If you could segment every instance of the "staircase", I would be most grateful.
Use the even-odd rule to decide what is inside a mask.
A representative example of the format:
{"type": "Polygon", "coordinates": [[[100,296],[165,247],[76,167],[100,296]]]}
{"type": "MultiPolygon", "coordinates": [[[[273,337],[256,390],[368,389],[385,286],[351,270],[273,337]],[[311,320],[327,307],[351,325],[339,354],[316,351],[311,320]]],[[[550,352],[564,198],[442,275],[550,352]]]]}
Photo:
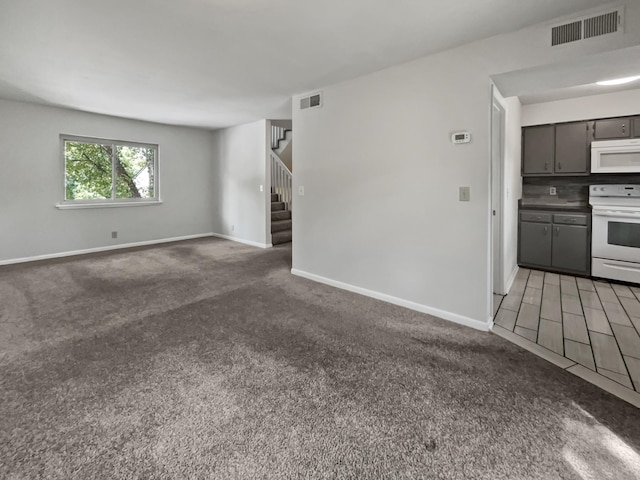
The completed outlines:
{"type": "Polygon", "coordinates": [[[276,245],[291,242],[292,238],[292,220],[291,211],[287,208],[287,204],[283,201],[281,201],[281,196],[277,193],[271,193],[271,223],[272,245],[276,245]]]}
{"type": "Polygon", "coordinates": [[[287,128],[276,126],[272,126],[271,139],[271,151],[270,155],[271,161],[271,223],[272,245],[287,243],[292,241],[292,225],[291,206],[293,198],[292,189],[292,174],[289,168],[282,160],[279,155],[281,142],[286,139],[291,138],[286,135],[292,131],[287,128]]]}

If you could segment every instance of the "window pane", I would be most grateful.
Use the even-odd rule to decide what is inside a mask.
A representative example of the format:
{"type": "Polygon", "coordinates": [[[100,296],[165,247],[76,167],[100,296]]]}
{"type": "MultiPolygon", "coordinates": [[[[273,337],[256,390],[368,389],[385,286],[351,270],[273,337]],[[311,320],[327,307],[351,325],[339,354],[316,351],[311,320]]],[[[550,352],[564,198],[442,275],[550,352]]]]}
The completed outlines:
{"type": "Polygon", "coordinates": [[[116,146],[116,194],[117,198],[154,198],[154,179],[155,149],[146,147],[116,146]]]}
{"type": "Polygon", "coordinates": [[[69,141],[65,141],[65,168],[66,200],[85,199],[108,199],[112,197],[112,164],[111,157],[112,147],[108,145],[95,144],[69,141]]]}

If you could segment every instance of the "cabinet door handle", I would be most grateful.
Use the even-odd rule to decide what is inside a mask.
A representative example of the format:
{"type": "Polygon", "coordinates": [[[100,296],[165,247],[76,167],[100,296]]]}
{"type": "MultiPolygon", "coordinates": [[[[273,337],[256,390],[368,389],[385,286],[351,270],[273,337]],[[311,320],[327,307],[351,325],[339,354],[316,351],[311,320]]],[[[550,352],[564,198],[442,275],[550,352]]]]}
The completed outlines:
{"type": "Polygon", "coordinates": [[[545,236],[548,230],[548,228],[546,225],[544,228],[544,232],[545,236]]]}
{"type": "Polygon", "coordinates": [[[561,162],[558,162],[558,169],[561,170],[562,169],[561,162]]]}
{"type": "Polygon", "coordinates": [[[547,171],[548,169],[548,162],[545,162],[544,170],[547,171]]]}

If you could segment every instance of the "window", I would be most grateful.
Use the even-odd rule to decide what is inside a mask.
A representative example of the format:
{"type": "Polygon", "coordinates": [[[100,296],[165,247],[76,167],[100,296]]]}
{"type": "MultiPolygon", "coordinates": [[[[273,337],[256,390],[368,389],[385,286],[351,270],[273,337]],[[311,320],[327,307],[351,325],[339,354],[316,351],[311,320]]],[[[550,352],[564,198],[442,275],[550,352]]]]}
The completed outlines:
{"type": "Polygon", "coordinates": [[[102,205],[146,203],[158,201],[158,146],[154,145],[80,137],[62,136],[64,161],[65,185],[64,205],[102,205]]]}

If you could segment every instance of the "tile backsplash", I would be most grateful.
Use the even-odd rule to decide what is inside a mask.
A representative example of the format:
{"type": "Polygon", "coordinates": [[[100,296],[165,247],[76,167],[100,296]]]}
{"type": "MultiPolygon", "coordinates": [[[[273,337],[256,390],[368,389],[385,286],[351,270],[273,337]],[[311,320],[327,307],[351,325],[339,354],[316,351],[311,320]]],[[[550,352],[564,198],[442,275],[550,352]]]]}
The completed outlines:
{"type": "Polygon", "coordinates": [[[522,203],[551,204],[565,204],[588,205],[589,186],[596,184],[640,184],[640,174],[593,174],[588,176],[572,177],[523,177],[522,196],[522,203]],[[550,195],[550,187],[556,187],[556,195],[550,195]]]}

